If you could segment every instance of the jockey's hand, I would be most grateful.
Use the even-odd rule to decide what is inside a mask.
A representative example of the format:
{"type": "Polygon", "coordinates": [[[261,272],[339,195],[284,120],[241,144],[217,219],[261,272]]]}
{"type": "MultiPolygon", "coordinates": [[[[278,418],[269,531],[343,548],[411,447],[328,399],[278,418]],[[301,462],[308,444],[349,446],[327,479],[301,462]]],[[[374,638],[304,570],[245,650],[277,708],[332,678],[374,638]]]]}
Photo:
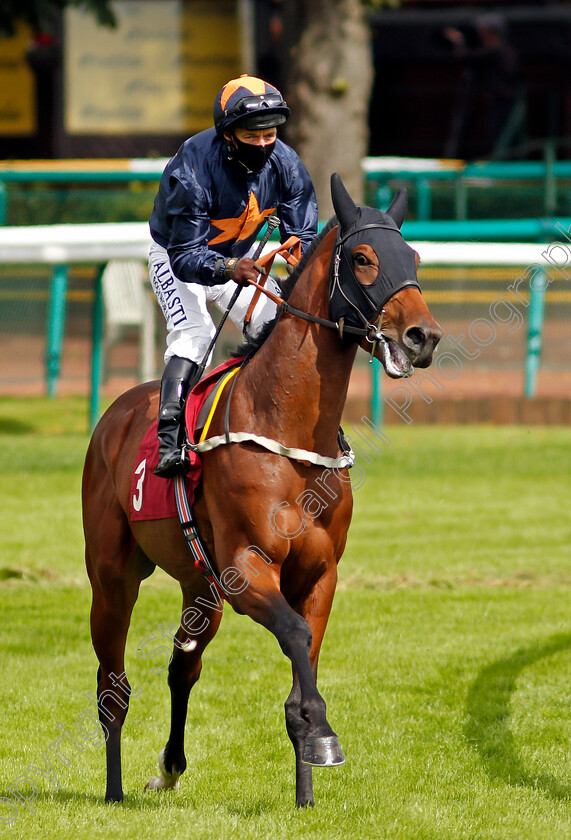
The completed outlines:
{"type": "Polygon", "coordinates": [[[238,285],[247,286],[249,280],[257,281],[260,274],[266,274],[265,270],[260,265],[250,258],[245,257],[238,260],[234,265],[231,276],[227,279],[233,279],[238,285]]]}

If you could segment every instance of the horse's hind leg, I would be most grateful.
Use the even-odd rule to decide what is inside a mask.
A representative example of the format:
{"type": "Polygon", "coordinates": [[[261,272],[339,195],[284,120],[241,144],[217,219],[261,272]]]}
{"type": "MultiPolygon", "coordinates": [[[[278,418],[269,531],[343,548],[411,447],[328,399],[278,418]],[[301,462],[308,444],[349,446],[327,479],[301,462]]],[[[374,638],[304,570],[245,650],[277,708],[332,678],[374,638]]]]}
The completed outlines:
{"type": "Polygon", "coordinates": [[[220,611],[196,606],[196,598],[201,595],[205,597],[211,596],[201,577],[195,589],[183,588],[183,608],[180,626],[175,637],[174,649],[168,673],[168,682],[171,694],[171,721],[169,738],[165,747],[159,756],[160,776],[150,778],[145,790],[178,789],[179,779],[187,765],[184,747],[184,737],[189,695],[192,688],[199,678],[202,666],[202,653],[217,632],[222,615],[220,603],[220,611]]]}
{"type": "MultiPolygon", "coordinates": [[[[93,591],[91,614],[91,632],[93,645],[100,664],[97,679],[97,693],[99,717],[106,739],[107,778],[105,800],[110,803],[123,801],[121,769],[121,729],[128,710],[131,688],[125,675],[124,660],[125,645],[133,607],[136,601],[141,580],[152,572],[154,567],[143,555],[136,556],[137,548],[131,547],[129,553],[131,562],[125,562],[125,557],[105,552],[105,559],[99,558],[99,562],[95,563],[90,551],[86,551],[88,571],[93,591]]],[[[109,528],[105,538],[110,537],[109,528]]]]}

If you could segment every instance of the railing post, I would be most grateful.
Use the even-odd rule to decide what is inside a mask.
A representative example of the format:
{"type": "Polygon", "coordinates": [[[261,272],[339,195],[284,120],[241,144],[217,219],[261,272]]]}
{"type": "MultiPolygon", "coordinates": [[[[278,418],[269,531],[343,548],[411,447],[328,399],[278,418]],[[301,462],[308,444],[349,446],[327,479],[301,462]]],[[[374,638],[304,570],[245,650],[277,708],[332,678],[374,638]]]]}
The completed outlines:
{"type": "Polygon", "coordinates": [[[525,367],[525,389],[524,393],[526,398],[531,398],[535,396],[537,375],[539,370],[542,341],[542,334],[545,299],[545,291],[548,284],[546,274],[542,271],[535,274],[530,286],[530,298],[528,318],[527,347],[525,367]]]}
{"type": "Polygon", "coordinates": [[[429,220],[431,216],[431,185],[428,179],[420,178],[417,184],[417,216],[418,220],[423,221],[429,220]]]}
{"type": "Polygon", "coordinates": [[[461,174],[455,181],[455,216],[457,220],[463,220],[467,219],[467,209],[468,205],[467,196],[467,186],[464,178],[461,174]]]}
{"type": "Polygon", "coordinates": [[[554,216],[556,212],[557,202],[557,184],[554,171],[555,155],[555,146],[553,141],[546,141],[544,145],[544,160],[545,168],[544,191],[544,210],[546,217],[554,216]]]}
{"type": "Polygon", "coordinates": [[[7,217],[7,189],[5,181],[0,181],[0,226],[5,226],[7,217]]]}
{"type": "Polygon", "coordinates": [[[91,375],[91,385],[89,411],[89,423],[90,433],[94,430],[99,418],[100,408],[100,388],[102,376],[102,352],[104,309],[102,276],[106,265],[100,265],[97,269],[95,280],[94,297],[92,321],[92,352],[91,375]]]}
{"type": "Polygon", "coordinates": [[[383,369],[382,365],[378,359],[373,357],[371,363],[371,419],[376,430],[381,430],[383,425],[383,394],[382,381],[383,369]]]}
{"type": "Polygon", "coordinates": [[[51,283],[50,299],[48,313],[47,338],[46,356],[45,360],[46,366],[46,375],[47,393],[49,397],[55,397],[61,365],[61,356],[65,323],[66,296],[68,279],[68,266],[64,264],[54,265],[51,283]]]}
{"type": "Polygon", "coordinates": [[[389,188],[385,182],[383,185],[379,186],[377,190],[375,195],[376,201],[376,205],[375,205],[377,209],[386,210],[390,204],[394,196],[390,188],[389,188]]]}

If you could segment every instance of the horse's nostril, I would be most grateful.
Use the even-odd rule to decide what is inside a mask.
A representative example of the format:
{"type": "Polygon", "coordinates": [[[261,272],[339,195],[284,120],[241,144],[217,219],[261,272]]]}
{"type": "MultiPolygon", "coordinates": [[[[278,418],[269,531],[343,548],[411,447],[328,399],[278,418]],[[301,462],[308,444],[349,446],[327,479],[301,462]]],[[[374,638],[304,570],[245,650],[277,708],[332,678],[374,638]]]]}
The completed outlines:
{"type": "Polygon", "coordinates": [[[428,333],[423,327],[415,326],[407,329],[403,337],[404,344],[412,350],[420,351],[424,347],[428,339],[428,333]]]}

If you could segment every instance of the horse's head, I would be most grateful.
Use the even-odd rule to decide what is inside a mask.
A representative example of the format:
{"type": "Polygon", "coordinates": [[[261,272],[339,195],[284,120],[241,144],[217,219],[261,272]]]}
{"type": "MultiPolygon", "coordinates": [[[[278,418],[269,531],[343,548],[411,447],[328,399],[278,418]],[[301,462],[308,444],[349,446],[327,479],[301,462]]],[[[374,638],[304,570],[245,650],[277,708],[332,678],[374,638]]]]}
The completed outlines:
{"type": "Polygon", "coordinates": [[[406,213],[407,191],[401,188],[386,213],[367,207],[358,207],[348,194],[339,176],[334,174],[331,180],[332,199],[339,225],[330,278],[330,318],[345,326],[366,329],[367,335],[360,344],[368,350],[374,345],[374,354],[382,363],[387,373],[395,379],[412,373],[412,366],[429,367],[433,353],[442,335],[442,330],[432,316],[421,294],[417,276],[419,256],[403,239],[400,229],[406,213]]]}

